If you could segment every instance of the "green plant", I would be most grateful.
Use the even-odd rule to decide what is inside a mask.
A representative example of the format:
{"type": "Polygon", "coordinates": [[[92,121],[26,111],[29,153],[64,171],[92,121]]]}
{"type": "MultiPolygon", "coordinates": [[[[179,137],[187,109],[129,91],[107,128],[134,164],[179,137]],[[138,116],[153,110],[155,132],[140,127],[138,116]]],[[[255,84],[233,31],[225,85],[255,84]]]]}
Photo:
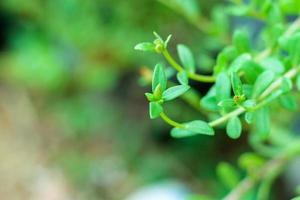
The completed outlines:
{"type": "MultiPolygon", "coordinates": [[[[148,42],[140,43],[135,46],[136,50],[153,52],[163,55],[167,62],[176,72],[177,84],[170,82],[172,76],[167,76],[165,64],[160,63],[155,66],[152,76],[152,93],[145,93],[149,103],[150,119],[160,118],[173,127],[171,131],[171,137],[180,138],[202,134],[211,136],[219,132],[220,128],[225,128],[228,136],[233,139],[237,139],[246,132],[250,132],[248,141],[255,151],[254,153],[242,154],[239,159],[240,167],[247,172],[246,178],[238,183],[240,179],[234,169],[228,164],[220,164],[218,168],[218,174],[231,191],[223,198],[228,200],[239,199],[268,199],[271,186],[277,176],[281,173],[288,162],[300,154],[300,138],[296,136],[293,129],[284,127],[291,122],[276,116],[276,111],[288,115],[286,110],[296,112],[298,96],[296,88],[300,89],[300,56],[299,52],[300,44],[300,18],[296,18],[300,11],[300,3],[296,0],[265,0],[261,1],[251,0],[248,4],[240,0],[231,0],[231,4],[221,5],[223,10],[222,16],[229,18],[229,16],[252,17],[256,22],[261,21],[265,23],[260,31],[259,38],[255,40],[250,37],[249,31],[251,27],[236,27],[229,42],[227,29],[222,32],[216,31],[216,27],[221,26],[228,27],[227,20],[220,24],[213,20],[204,19],[193,9],[186,9],[197,6],[194,0],[184,2],[181,10],[191,23],[196,24],[197,18],[206,23],[196,25],[200,30],[205,32],[208,37],[218,37],[223,44],[223,48],[218,54],[210,75],[204,75],[200,73],[204,69],[197,68],[196,61],[188,46],[181,44],[177,45],[177,50],[180,63],[169,53],[168,48],[171,38],[171,34],[165,40],[154,31],[155,38],[154,42],[148,42]],[[200,100],[199,105],[206,114],[202,119],[181,123],[174,120],[165,113],[164,104],[181,96],[193,88],[188,83],[192,81],[211,83],[211,88],[200,100]],[[294,20],[289,21],[291,15],[294,20]],[[280,131],[276,130],[280,126],[280,131]]],[[[172,5],[166,1],[161,1],[168,5],[172,5]]],[[[181,1],[175,1],[178,5],[181,1]]]]}

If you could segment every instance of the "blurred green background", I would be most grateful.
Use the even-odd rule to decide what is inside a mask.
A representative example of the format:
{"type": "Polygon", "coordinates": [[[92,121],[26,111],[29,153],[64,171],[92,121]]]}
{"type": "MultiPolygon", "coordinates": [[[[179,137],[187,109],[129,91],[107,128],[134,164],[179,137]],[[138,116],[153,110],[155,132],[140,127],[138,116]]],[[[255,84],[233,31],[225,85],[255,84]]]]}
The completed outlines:
{"type": "MultiPolygon", "coordinates": [[[[124,199],[142,186],[168,180],[181,183],[192,194],[206,194],[223,195],[225,190],[218,183],[215,173],[215,167],[219,161],[234,162],[241,151],[249,150],[245,137],[238,141],[232,141],[223,134],[218,134],[213,138],[201,136],[179,140],[169,137],[169,127],[160,120],[149,121],[148,112],[148,104],[143,94],[150,89],[145,80],[140,78],[140,73],[144,74],[162,59],[156,55],[148,55],[133,51],[134,45],[142,41],[152,41],[154,30],[165,36],[173,34],[170,51],[174,52],[176,43],[184,43],[190,46],[202,67],[203,73],[208,73],[216,55],[226,42],[226,35],[222,36],[224,40],[220,41],[216,36],[229,31],[229,27],[220,10],[225,1],[210,0],[192,1],[198,3],[192,7],[184,1],[128,0],[0,0],[0,141],[0,199],[74,200],[99,199],[109,200],[124,199]],[[223,25],[216,26],[209,36],[197,22],[199,13],[209,19],[223,25]]],[[[202,116],[193,109],[180,101],[168,105],[170,112],[175,118],[188,119],[202,116]]],[[[203,95],[207,90],[209,85],[194,85],[203,95]]]]}

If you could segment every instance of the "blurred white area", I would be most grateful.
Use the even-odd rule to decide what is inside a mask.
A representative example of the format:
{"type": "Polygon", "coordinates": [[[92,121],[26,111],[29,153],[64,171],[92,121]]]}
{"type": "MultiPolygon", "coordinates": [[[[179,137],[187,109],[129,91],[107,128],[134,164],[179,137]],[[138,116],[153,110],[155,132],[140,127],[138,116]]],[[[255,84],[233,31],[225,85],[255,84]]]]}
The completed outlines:
{"type": "Polygon", "coordinates": [[[189,195],[188,189],[183,184],[173,181],[165,181],[167,182],[162,182],[146,186],[143,187],[139,189],[127,198],[126,200],[186,200],[189,195]]]}

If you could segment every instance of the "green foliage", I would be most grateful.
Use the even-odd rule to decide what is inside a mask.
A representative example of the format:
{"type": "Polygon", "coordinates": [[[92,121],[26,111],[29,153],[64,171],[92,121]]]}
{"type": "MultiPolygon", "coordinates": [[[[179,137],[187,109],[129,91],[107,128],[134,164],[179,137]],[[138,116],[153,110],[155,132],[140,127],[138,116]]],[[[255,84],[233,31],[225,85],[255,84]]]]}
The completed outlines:
{"type": "Polygon", "coordinates": [[[242,126],[240,121],[238,117],[232,117],[228,122],[226,129],[226,131],[229,137],[233,139],[236,139],[240,137],[242,129],[242,126]]]}
{"type": "MultiPolygon", "coordinates": [[[[176,138],[187,137],[200,134],[209,135],[214,135],[215,131],[222,133],[225,127],[228,138],[235,139],[240,137],[242,133],[250,133],[248,143],[258,152],[242,154],[239,159],[240,168],[248,173],[247,174],[262,184],[256,195],[255,189],[249,190],[249,196],[260,198],[267,195],[271,184],[281,169],[281,167],[276,168],[275,172],[267,172],[273,162],[281,159],[280,155],[289,157],[286,153],[291,151],[287,143],[280,145],[274,142],[273,127],[279,124],[283,125],[285,120],[278,112],[296,111],[299,97],[295,92],[294,87],[300,88],[299,66],[300,62],[300,19],[289,20],[291,15],[299,16],[299,2],[295,0],[280,0],[276,1],[266,0],[261,1],[255,0],[248,1],[232,0],[228,5],[220,5],[212,11],[212,20],[202,18],[201,13],[197,11],[197,17],[188,17],[191,22],[207,35],[207,42],[216,43],[208,48],[200,47],[201,58],[216,58],[215,63],[210,60],[211,68],[205,72],[195,69],[202,69],[203,63],[208,64],[196,56],[199,52],[192,53],[191,49],[195,49],[182,44],[177,45],[177,50],[180,63],[170,54],[166,44],[160,51],[170,66],[177,71],[176,76],[178,81],[181,85],[174,86],[165,90],[162,95],[162,100],[166,101],[174,99],[186,92],[189,88],[193,89],[193,81],[204,83],[213,83],[205,94],[201,93],[202,97],[196,110],[201,112],[201,120],[197,120],[186,123],[175,122],[165,115],[161,118],[172,126],[171,135],[176,138]],[[230,27],[228,19],[233,16],[237,19],[241,17],[249,17],[256,21],[262,21],[263,27],[257,32],[251,30],[257,30],[256,26],[246,23],[241,26],[232,26],[231,35],[225,30],[221,31],[219,25],[224,23],[224,27],[230,27]],[[272,159],[269,165],[259,153],[272,159]],[[203,24],[196,23],[193,18],[199,19],[203,24]],[[217,52],[217,55],[209,55],[213,52],[217,52]],[[221,41],[218,45],[216,41],[221,41]]],[[[238,175],[232,167],[224,162],[217,167],[217,172],[221,180],[232,192],[224,199],[247,199],[246,191],[239,193],[241,189],[237,186],[240,180],[238,175]]],[[[189,16],[184,12],[189,12],[186,5],[181,5],[185,16],[189,16]]],[[[289,133],[288,138],[295,138],[298,144],[299,138],[289,133]]],[[[152,96],[148,94],[148,100],[152,103],[152,96]]],[[[178,5],[178,1],[172,1],[176,3],[170,7],[178,5]]],[[[187,5],[192,5],[188,0],[187,5]]],[[[300,149],[300,145],[295,145],[300,149]]],[[[252,180],[245,179],[246,182],[252,180]]],[[[242,182],[240,187],[244,187],[242,182]]]]}

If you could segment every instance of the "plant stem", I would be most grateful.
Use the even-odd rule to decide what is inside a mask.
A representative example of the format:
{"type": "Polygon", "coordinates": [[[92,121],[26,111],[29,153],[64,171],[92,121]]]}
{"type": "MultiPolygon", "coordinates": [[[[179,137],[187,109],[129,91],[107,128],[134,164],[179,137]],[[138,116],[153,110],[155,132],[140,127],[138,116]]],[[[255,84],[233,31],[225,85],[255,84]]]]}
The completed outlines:
{"type": "Polygon", "coordinates": [[[300,143],[299,139],[295,142],[285,149],[282,154],[278,156],[268,162],[259,170],[258,169],[254,175],[255,176],[248,177],[241,181],[240,184],[225,197],[224,196],[223,200],[238,200],[242,199],[243,195],[253,187],[258,181],[270,176],[273,175],[274,172],[278,173],[285,167],[288,162],[289,161],[300,154],[300,143]]]}
{"type": "Polygon", "coordinates": [[[161,118],[167,123],[172,126],[179,128],[185,128],[185,125],[182,124],[175,121],[171,119],[170,119],[163,111],[160,115],[161,118]]]}
{"type": "MultiPolygon", "coordinates": [[[[203,82],[208,82],[208,83],[216,81],[214,76],[209,76],[196,74],[192,73],[188,73],[188,77],[193,80],[203,82]]],[[[184,69],[184,68],[176,62],[170,54],[167,49],[164,49],[162,52],[167,61],[171,64],[170,65],[178,71],[180,72],[185,70],[184,69]]]]}
{"type": "Polygon", "coordinates": [[[217,126],[225,122],[231,118],[235,116],[237,116],[245,112],[246,111],[245,108],[241,107],[240,107],[235,110],[215,120],[210,122],[209,123],[210,126],[213,127],[217,126]]]}

